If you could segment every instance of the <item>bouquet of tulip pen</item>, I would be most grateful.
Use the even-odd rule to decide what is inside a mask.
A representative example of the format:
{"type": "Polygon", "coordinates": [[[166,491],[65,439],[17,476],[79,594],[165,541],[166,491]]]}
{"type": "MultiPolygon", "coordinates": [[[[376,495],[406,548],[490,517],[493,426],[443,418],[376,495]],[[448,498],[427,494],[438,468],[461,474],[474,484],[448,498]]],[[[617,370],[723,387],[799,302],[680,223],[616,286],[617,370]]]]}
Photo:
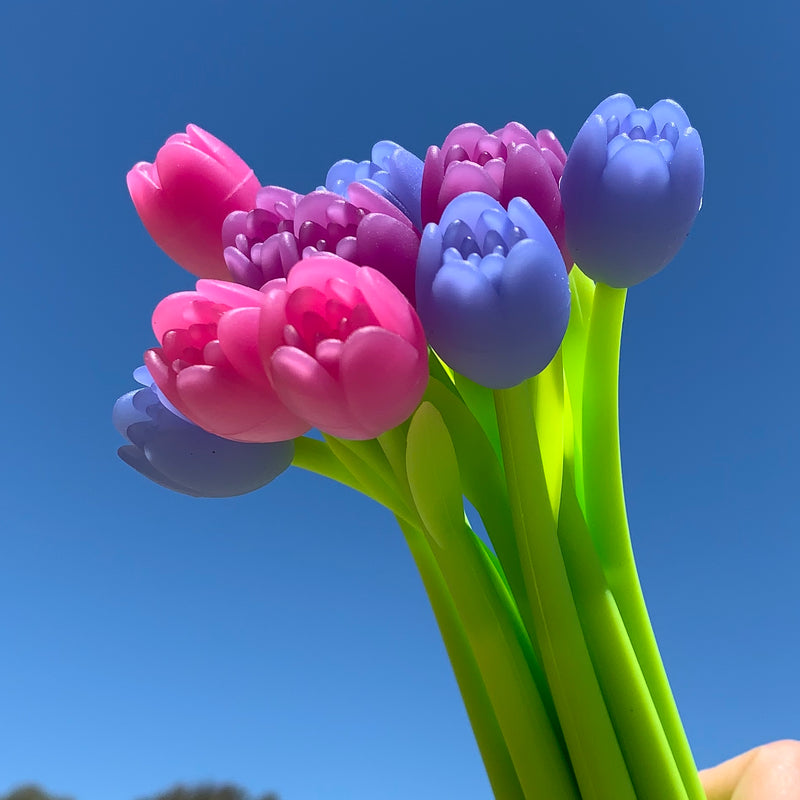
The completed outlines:
{"type": "Polygon", "coordinates": [[[329,170],[325,186],[305,195],[260,183],[244,162],[223,143],[194,125],[169,138],[152,164],[140,162],[127,175],[130,193],[145,227],[164,251],[199,279],[194,290],[170,295],[155,308],[152,325],[160,346],[148,350],[135,376],[143,387],[117,400],[113,420],[130,443],[118,451],[123,460],[169,490],[215,498],[252,492],[292,465],[319,473],[374,498],[394,514],[426,587],[495,795],[502,800],[705,800],[656,644],[640,589],[629,537],[622,484],[617,407],[619,348],[626,289],[660,271],[683,244],[701,204],[704,170],[701,140],[680,105],[664,99],[645,111],[622,93],[604,100],[585,122],[567,155],[552,132],[511,123],[491,134],[477,124],[461,124],[421,159],[391,141],[378,142],[367,162],[339,161],[329,170]],[[465,497],[481,517],[488,539],[475,533],[465,513],[465,497]]]}

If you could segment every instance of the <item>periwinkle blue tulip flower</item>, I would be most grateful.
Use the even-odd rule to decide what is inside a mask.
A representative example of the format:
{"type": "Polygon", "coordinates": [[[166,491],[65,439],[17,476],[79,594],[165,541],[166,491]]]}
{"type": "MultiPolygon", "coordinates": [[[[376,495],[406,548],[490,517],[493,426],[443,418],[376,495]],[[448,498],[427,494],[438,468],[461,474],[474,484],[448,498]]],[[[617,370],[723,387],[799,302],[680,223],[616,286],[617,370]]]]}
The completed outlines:
{"type": "Polygon", "coordinates": [[[428,224],[423,234],[417,263],[416,286],[417,311],[430,344],[452,369],[489,388],[509,388],[540,372],[551,362],[565,334],[570,312],[570,289],[564,261],[550,231],[526,200],[518,197],[511,200],[507,211],[495,200],[482,192],[465,192],[449,202],[438,224],[428,224]]]}
{"type": "Polygon", "coordinates": [[[325,188],[347,198],[347,187],[354,182],[361,183],[391,202],[404,213],[417,229],[421,231],[421,189],[424,164],[422,160],[401,146],[388,140],[377,142],[372,149],[370,161],[355,162],[350,160],[340,160],[331,167],[326,178],[325,188]]]}
{"type": "Polygon", "coordinates": [[[615,94],[601,103],[581,128],[569,152],[560,186],[564,211],[567,243],[580,269],[591,278],[617,288],[628,288],[657,273],[673,258],[686,238],[700,207],[704,180],[704,161],[701,141],[683,109],[673,100],[660,100],[648,110],[637,108],[633,100],[625,94],[615,94]]]}
{"type": "Polygon", "coordinates": [[[121,397],[116,401],[112,416],[115,428],[132,443],[119,448],[118,454],[123,461],[154,482],[168,489],[195,497],[232,497],[260,489],[290,467],[294,453],[293,441],[261,444],[236,442],[216,436],[191,423],[169,404],[154,385],[146,368],[141,367],[133,374],[144,386],[121,397]]]}

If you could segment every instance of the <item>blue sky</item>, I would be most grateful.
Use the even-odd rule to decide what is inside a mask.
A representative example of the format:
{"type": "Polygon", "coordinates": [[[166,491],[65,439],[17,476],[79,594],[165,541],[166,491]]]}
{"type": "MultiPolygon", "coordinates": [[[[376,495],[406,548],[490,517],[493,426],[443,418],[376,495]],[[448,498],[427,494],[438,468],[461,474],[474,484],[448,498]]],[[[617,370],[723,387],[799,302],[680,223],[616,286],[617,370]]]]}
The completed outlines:
{"type": "Polygon", "coordinates": [[[159,298],[191,286],[191,278],[152,245],[128,199],[124,177],[133,162],[151,159],[166,136],[195,121],[229,143],[254,167],[261,181],[308,192],[339,157],[365,158],[374,141],[390,137],[420,155],[459,122],[476,121],[491,129],[513,119],[554,130],[566,146],[599,100],[621,90],[646,107],[665,95],[680,100],[703,137],[708,169],[703,210],[683,251],[665,272],[630,292],[624,333],[621,388],[623,459],[635,551],[655,629],[697,759],[703,767],[769,739],[800,737],[797,452],[800,445],[797,310],[793,287],[799,165],[791,134],[798,124],[796,10],[781,0],[759,5],[678,0],[665,7],[578,2],[488,6],[484,3],[250,2],[66,3],[9,3],[0,14],[0,57],[4,78],[2,227],[7,390],[2,394],[3,480],[0,486],[0,792],[29,779],[80,800],[131,800],[180,780],[233,780],[256,792],[274,788],[286,800],[490,798],[489,787],[419,579],[390,514],[337,486],[293,470],[259,493],[231,501],[195,501],[152,486],[118,461],[110,411],[152,339],[149,316],[159,298]]]}

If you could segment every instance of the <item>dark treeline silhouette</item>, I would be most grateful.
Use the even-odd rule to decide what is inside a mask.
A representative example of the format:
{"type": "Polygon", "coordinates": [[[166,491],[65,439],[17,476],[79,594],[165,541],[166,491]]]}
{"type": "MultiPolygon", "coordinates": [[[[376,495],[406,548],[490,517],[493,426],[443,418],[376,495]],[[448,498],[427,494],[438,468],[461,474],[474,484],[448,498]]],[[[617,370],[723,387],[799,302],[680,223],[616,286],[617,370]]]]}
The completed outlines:
{"type": "Polygon", "coordinates": [[[48,793],[34,785],[24,785],[13,790],[9,793],[2,796],[0,800],[73,800],[73,798],[53,795],[48,793]]]}
{"type": "Polygon", "coordinates": [[[257,796],[253,796],[239,787],[229,784],[220,785],[205,784],[191,787],[178,785],[165,792],[144,798],[140,798],[136,800],[279,800],[278,794],[270,792],[257,796]]]}
{"type": "MultiPolygon", "coordinates": [[[[214,785],[209,783],[195,786],[178,785],[166,791],[159,794],[137,799],[138,800],[279,800],[278,794],[270,792],[256,796],[250,794],[241,788],[231,784],[214,785]]],[[[26,785],[19,787],[4,795],[0,796],[0,800],[75,800],[74,798],[60,795],[53,795],[34,785],[26,785]]]]}

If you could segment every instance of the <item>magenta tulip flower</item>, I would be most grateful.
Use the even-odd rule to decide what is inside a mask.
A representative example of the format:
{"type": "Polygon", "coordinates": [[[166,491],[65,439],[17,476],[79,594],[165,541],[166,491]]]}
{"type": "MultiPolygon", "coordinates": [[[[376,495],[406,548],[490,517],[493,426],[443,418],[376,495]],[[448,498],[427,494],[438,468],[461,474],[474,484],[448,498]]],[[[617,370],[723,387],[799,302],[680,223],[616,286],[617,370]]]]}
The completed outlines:
{"type": "Polygon", "coordinates": [[[359,266],[369,266],[383,273],[413,302],[416,262],[420,236],[410,221],[393,203],[360,183],[351,183],[347,198],[322,188],[302,197],[279,187],[265,187],[259,192],[254,211],[233,213],[225,221],[223,229],[226,262],[234,280],[252,288],[259,288],[271,280],[284,277],[301,258],[321,252],[333,253],[359,266]]]}
{"type": "Polygon", "coordinates": [[[441,148],[431,146],[426,156],[422,180],[422,224],[438,223],[447,205],[459,195],[471,191],[481,192],[496,200],[506,209],[514,197],[524,198],[547,226],[558,246],[568,271],[573,263],[566,242],[559,184],[566,160],[566,154],[552,130],[541,130],[535,136],[524,126],[516,122],[511,122],[491,134],[475,123],[463,123],[448,134],[441,148]]]}
{"type": "Polygon", "coordinates": [[[359,267],[335,255],[319,254],[300,261],[285,279],[274,280],[262,288],[266,301],[261,313],[260,344],[264,368],[280,400],[308,424],[336,437],[358,440],[372,438],[402,423],[418,407],[428,380],[428,350],[421,323],[406,297],[381,273],[369,267],[359,267]]]}
{"type": "Polygon", "coordinates": [[[230,279],[223,256],[221,233],[223,221],[232,211],[253,209],[260,184],[252,170],[231,148],[196,125],[189,125],[185,132],[172,135],[158,152],[154,163],[139,162],[127,174],[127,185],[137,211],[145,227],[159,247],[182,267],[199,278],[230,279]]]}
{"type": "MultiPolygon", "coordinates": [[[[145,363],[154,381],[170,403],[182,414],[205,430],[225,438],[243,442],[274,442],[292,439],[307,431],[310,425],[286,407],[276,394],[263,370],[258,348],[260,316],[267,297],[258,291],[229,282],[202,280],[197,282],[197,290],[170,295],[159,303],[153,314],[153,329],[162,346],[146,351],[145,363]]],[[[283,312],[273,306],[279,316],[283,312]]]]}

